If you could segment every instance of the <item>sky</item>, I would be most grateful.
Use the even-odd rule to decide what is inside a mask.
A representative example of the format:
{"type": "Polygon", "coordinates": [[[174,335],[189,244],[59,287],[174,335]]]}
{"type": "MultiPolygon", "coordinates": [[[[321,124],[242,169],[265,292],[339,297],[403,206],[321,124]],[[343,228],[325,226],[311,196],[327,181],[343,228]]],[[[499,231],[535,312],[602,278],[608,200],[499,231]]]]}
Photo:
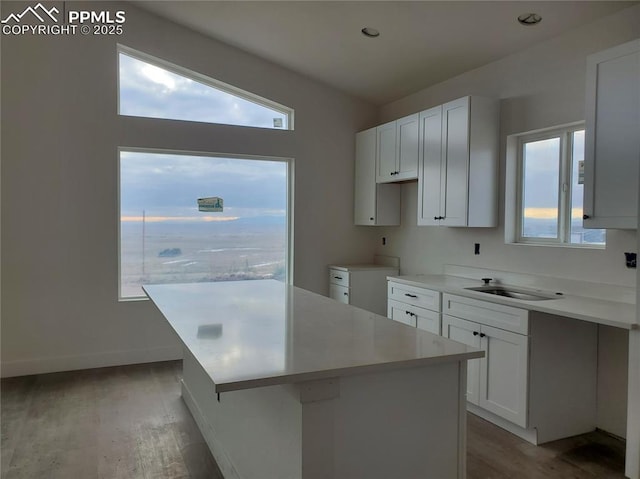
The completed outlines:
{"type": "Polygon", "coordinates": [[[279,118],[283,123],[283,129],[287,129],[287,116],[283,113],[230,94],[194,80],[132,57],[121,52],[119,56],[119,102],[120,114],[135,116],[194,121],[270,128],[274,128],[274,118],[279,118]]]}
{"type": "Polygon", "coordinates": [[[143,210],[149,221],[175,220],[190,221],[228,221],[242,218],[271,217],[284,217],[286,213],[287,191],[287,163],[282,161],[255,160],[207,156],[199,156],[131,151],[120,152],[121,214],[123,221],[140,221],[143,210]],[[215,196],[223,198],[224,208],[222,213],[203,213],[198,211],[197,198],[215,196]]]}
{"type": "MultiPolygon", "coordinates": [[[[287,162],[274,161],[122,150],[120,154],[121,214],[122,221],[141,221],[144,210],[146,221],[152,222],[178,220],[183,221],[232,221],[243,218],[270,217],[284,217],[286,213],[287,189],[287,162]],[[224,209],[223,213],[203,213],[198,211],[197,198],[216,196],[223,198],[224,209]]],[[[287,118],[284,114],[238,97],[124,54],[119,54],[119,102],[120,114],[136,116],[273,128],[275,118],[281,118],[285,129],[287,118]]]]}

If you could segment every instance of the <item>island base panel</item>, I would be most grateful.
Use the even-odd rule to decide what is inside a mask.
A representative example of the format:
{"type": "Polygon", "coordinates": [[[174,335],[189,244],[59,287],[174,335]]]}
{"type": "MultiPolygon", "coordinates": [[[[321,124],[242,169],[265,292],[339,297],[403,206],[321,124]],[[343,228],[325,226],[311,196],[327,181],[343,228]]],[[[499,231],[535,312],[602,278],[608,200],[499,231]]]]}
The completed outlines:
{"type": "Polygon", "coordinates": [[[183,365],[183,396],[226,479],[329,479],[333,478],[368,479],[412,479],[416,477],[445,478],[465,478],[464,464],[466,419],[462,384],[466,384],[466,362],[445,362],[428,366],[235,391],[221,393],[219,402],[211,378],[187,349],[183,365]]]}

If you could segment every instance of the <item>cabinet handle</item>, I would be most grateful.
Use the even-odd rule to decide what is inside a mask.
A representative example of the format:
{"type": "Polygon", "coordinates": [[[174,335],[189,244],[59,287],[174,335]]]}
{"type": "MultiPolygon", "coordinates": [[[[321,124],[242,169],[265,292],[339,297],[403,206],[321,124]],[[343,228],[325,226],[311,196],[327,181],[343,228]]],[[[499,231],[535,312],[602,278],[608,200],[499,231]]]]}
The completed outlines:
{"type": "Polygon", "coordinates": [[[446,218],[443,216],[436,216],[435,215],[434,220],[442,220],[446,218]]]}
{"type": "Polygon", "coordinates": [[[590,217],[589,215],[585,214],[583,216],[583,220],[589,219],[590,217]]]}
{"type": "Polygon", "coordinates": [[[409,294],[410,293],[405,293],[405,296],[412,298],[417,298],[417,295],[409,294]]]}
{"type": "Polygon", "coordinates": [[[348,293],[346,292],[343,293],[344,296],[348,296],[348,293]]]}
{"type": "Polygon", "coordinates": [[[334,276],[334,279],[342,280],[343,278],[338,276],[334,276]]]}
{"type": "Polygon", "coordinates": [[[484,333],[480,333],[480,337],[483,338],[487,335],[484,333]]]}
{"type": "Polygon", "coordinates": [[[373,221],[374,219],[374,217],[370,217],[370,221],[373,221]]]}
{"type": "Polygon", "coordinates": [[[473,333],[474,337],[475,336],[479,335],[479,332],[475,331],[473,333]]]}

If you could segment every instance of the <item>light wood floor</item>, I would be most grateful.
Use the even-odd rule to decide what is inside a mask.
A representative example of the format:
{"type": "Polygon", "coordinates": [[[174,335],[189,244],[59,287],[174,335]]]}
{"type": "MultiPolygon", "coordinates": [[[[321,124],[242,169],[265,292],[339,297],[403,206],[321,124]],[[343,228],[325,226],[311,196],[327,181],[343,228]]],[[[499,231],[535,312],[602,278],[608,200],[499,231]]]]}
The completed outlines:
{"type": "MultiPolygon", "coordinates": [[[[1,383],[1,479],[138,479],[222,478],[204,441],[180,396],[180,361],[139,365],[3,379],[1,383]]],[[[535,447],[475,416],[469,414],[468,455],[468,479],[604,479],[623,478],[624,444],[600,432],[535,447]]]]}

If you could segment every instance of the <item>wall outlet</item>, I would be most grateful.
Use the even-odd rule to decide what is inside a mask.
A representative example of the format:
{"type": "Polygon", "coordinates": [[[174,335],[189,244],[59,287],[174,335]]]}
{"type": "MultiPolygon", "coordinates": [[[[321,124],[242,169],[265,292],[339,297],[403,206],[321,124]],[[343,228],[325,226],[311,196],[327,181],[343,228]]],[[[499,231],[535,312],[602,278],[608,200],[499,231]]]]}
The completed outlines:
{"type": "Polygon", "coordinates": [[[480,245],[479,243],[475,243],[474,246],[474,253],[475,255],[479,255],[480,253],[480,245]]]}
{"type": "Polygon", "coordinates": [[[625,256],[626,266],[628,268],[636,268],[637,266],[637,253],[633,252],[624,252],[625,256]]]}

